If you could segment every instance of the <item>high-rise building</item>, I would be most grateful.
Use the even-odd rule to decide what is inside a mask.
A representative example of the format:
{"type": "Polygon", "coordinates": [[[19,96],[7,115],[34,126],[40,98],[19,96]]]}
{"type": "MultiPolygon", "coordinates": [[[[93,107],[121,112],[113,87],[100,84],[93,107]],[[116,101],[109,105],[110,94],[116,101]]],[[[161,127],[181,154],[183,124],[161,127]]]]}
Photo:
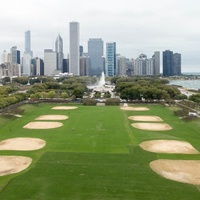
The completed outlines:
{"type": "Polygon", "coordinates": [[[31,50],[31,33],[29,30],[25,32],[25,49],[22,60],[22,74],[25,75],[30,76],[31,74],[31,60],[33,56],[33,52],[31,50]]]}
{"type": "Polygon", "coordinates": [[[1,57],[1,61],[2,63],[6,63],[11,62],[11,54],[6,52],[6,50],[4,50],[1,57]]]}
{"type": "Polygon", "coordinates": [[[31,75],[34,76],[43,76],[44,74],[44,64],[43,60],[37,57],[31,60],[31,75]]]}
{"type": "Polygon", "coordinates": [[[64,57],[63,50],[63,41],[60,35],[58,35],[58,37],[56,39],[55,46],[55,50],[57,54],[57,70],[61,70],[59,71],[63,72],[63,61],[64,57]]]}
{"type": "Polygon", "coordinates": [[[29,30],[25,32],[25,53],[27,53],[31,55],[31,59],[33,56],[33,52],[31,50],[31,34],[30,30],[29,30]]]}
{"type": "Polygon", "coordinates": [[[63,59],[63,73],[68,73],[69,71],[69,59],[63,59]]]}
{"type": "Polygon", "coordinates": [[[83,55],[83,46],[81,46],[83,45],[79,46],[79,49],[80,57],[84,56],[83,55]]]}
{"type": "Polygon", "coordinates": [[[18,48],[15,46],[14,46],[10,49],[11,55],[11,63],[14,64],[20,64],[20,51],[16,49],[18,48]]]}
{"type": "Polygon", "coordinates": [[[155,75],[154,72],[155,71],[154,68],[154,56],[151,58],[147,58],[147,55],[143,54],[140,54],[138,58],[134,60],[134,59],[132,60],[133,68],[134,75],[139,76],[151,76],[155,75]]]}
{"type": "Polygon", "coordinates": [[[87,76],[88,74],[88,57],[86,56],[82,56],[80,59],[80,76],[87,76]]]}
{"type": "Polygon", "coordinates": [[[167,50],[163,52],[163,76],[177,76],[181,75],[181,54],[177,53],[173,54],[173,52],[169,50],[167,50]]]}
{"type": "Polygon", "coordinates": [[[103,43],[102,39],[98,38],[93,38],[95,39],[89,39],[88,44],[88,48],[89,64],[88,75],[91,76],[101,76],[101,74],[103,71],[103,43]]]}
{"type": "Polygon", "coordinates": [[[152,58],[148,59],[146,61],[146,74],[147,76],[151,76],[155,75],[154,72],[154,59],[152,58]]]}
{"type": "Polygon", "coordinates": [[[77,22],[70,22],[70,29],[69,34],[70,38],[69,43],[70,43],[69,58],[69,72],[79,76],[80,74],[80,63],[79,59],[80,57],[79,52],[80,40],[79,23],[77,22]]]}
{"type": "Polygon", "coordinates": [[[173,62],[173,52],[169,50],[167,50],[163,52],[163,76],[172,76],[173,62]]]}
{"type": "Polygon", "coordinates": [[[56,72],[57,68],[57,53],[51,49],[45,49],[44,52],[44,75],[51,76],[56,72]]]}
{"type": "Polygon", "coordinates": [[[154,64],[154,75],[160,75],[160,52],[159,51],[155,51],[153,56],[154,64]]]}
{"type": "Polygon", "coordinates": [[[119,55],[117,57],[117,74],[115,75],[120,76],[125,76],[126,75],[127,67],[127,61],[126,57],[119,55]]]}
{"type": "Polygon", "coordinates": [[[177,53],[174,53],[173,56],[173,75],[176,76],[180,76],[181,74],[181,54],[177,53]]]}
{"type": "Polygon", "coordinates": [[[106,43],[106,75],[109,76],[116,76],[117,72],[116,71],[116,43],[114,42],[110,42],[112,43],[106,43]]]}
{"type": "Polygon", "coordinates": [[[140,54],[139,57],[134,60],[134,75],[141,76],[146,76],[147,74],[146,66],[147,56],[144,54],[140,54]]]}
{"type": "Polygon", "coordinates": [[[32,58],[30,54],[25,52],[22,59],[22,72],[23,76],[30,76],[31,74],[31,60],[32,58]]]}

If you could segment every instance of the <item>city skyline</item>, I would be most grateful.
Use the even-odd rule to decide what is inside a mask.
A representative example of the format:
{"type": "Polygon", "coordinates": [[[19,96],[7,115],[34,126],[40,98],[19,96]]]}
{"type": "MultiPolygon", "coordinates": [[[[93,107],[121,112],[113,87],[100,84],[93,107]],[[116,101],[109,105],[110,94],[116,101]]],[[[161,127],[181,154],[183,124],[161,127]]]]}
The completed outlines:
{"type": "Polygon", "coordinates": [[[83,3],[79,0],[71,2],[60,0],[50,0],[47,2],[36,0],[30,0],[28,5],[24,0],[15,1],[13,0],[7,0],[0,9],[0,17],[1,25],[0,52],[8,50],[13,46],[17,46],[20,51],[24,53],[24,30],[30,30],[32,35],[32,50],[35,56],[42,57],[44,49],[54,49],[55,39],[59,33],[63,39],[64,53],[66,58],[69,51],[69,30],[68,23],[74,20],[80,22],[80,43],[86,51],[89,38],[102,38],[105,43],[115,41],[117,45],[117,52],[128,58],[136,58],[141,53],[147,54],[149,58],[154,51],[163,51],[167,49],[173,49],[174,52],[180,52],[182,55],[182,63],[183,71],[200,71],[200,59],[199,55],[200,51],[200,31],[197,25],[199,24],[200,2],[195,0],[192,3],[187,0],[183,0],[159,2],[155,0],[140,0],[142,1],[126,0],[122,2],[106,1],[96,2],[87,0],[83,3]]]}

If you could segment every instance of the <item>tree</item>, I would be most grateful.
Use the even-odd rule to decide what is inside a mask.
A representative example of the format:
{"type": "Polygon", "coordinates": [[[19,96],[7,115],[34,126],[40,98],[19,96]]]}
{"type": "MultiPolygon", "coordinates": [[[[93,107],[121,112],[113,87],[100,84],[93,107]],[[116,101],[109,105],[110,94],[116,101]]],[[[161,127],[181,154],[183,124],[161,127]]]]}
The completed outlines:
{"type": "Polygon", "coordinates": [[[73,93],[73,96],[76,98],[82,98],[83,96],[83,90],[79,88],[76,88],[73,93]]]}
{"type": "Polygon", "coordinates": [[[199,104],[200,102],[200,94],[194,94],[190,96],[189,99],[190,100],[199,104]]]}
{"type": "Polygon", "coordinates": [[[52,91],[48,92],[49,99],[50,98],[54,98],[56,95],[55,91],[52,91]]]}
{"type": "Polygon", "coordinates": [[[65,99],[69,97],[68,93],[66,92],[62,92],[61,94],[62,98],[64,98],[65,99]]]}

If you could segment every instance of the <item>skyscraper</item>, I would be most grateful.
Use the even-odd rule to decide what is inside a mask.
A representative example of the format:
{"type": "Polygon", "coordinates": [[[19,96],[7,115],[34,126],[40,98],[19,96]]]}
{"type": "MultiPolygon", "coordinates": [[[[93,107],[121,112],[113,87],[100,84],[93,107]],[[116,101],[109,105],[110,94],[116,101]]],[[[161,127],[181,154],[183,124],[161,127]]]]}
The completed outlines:
{"type": "Polygon", "coordinates": [[[109,76],[115,76],[116,74],[116,43],[114,42],[110,43],[106,43],[106,75],[109,76]]]}
{"type": "Polygon", "coordinates": [[[181,74],[181,54],[177,53],[174,53],[173,56],[173,75],[176,76],[180,76],[181,74]]]}
{"type": "Polygon", "coordinates": [[[169,50],[167,50],[163,52],[163,76],[177,76],[181,75],[181,54],[177,53],[172,54],[174,53],[173,52],[169,50]]]}
{"type": "Polygon", "coordinates": [[[79,76],[80,74],[80,57],[79,52],[80,40],[79,23],[77,22],[70,22],[70,29],[69,34],[70,38],[69,43],[70,43],[69,58],[69,72],[79,76]]]}
{"type": "Polygon", "coordinates": [[[31,55],[32,58],[33,56],[33,52],[31,50],[31,34],[30,30],[29,30],[25,32],[25,53],[27,53],[31,55]]]}
{"type": "Polygon", "coordinates": [[[10,61],[11,59],[10,68],[11,66],[10,71],[11,71],[10,76],[21,76],[21,72],[20,57],[20,51],[16,49],[18,48],[15,46],[13,46],[10,51],[11,57],[10,61]]]}
{"type": "Polygon", "coordinates": [[[160,53],[161,52],[158,51],[154,52],[153,61],[154,59],[154,75],[160,75],[160,53]]]}
{"type": "Polygon", "coordinates": [[[173,64],[173,52],[169,50],[167,50],[163,52],[163,76],[172,76],[173,72],[172,74],[173,64]]]}
{"type": "Polygon", "coordinates": [[[89,62],[89,66],[88,75],[91,76],[101,76],[101,74],[103,71],[103,43],[102,39],[98,38],[93,38],[95,39],[89,39],[88,44],[88,50],[89,62]]]}
{"type": "Polygon", "coordinates": [[[51,49],[45,49],[44,52],[44,75],[51,76],[54,74],[57,69],[57,53],[51,49]]]}
{"type": "Polygon", "coordinates": [[[31,60],[33,56],[33,52],[31,50],[31,34],[30,30],[29,30],[25,32],[25,50],[23,55],[22,64],[22,74],[25,75],[29,75],[27,76],[31,75],[31,60]]]}
{"type": "Polygon", "coordinates": [[[58,35],[58,37],[56,39],[55,46],[55,50],[57,54],[57,70],[61,70],[59,71],[63,72],[63,61],[64,57],[63,50],[63,41],[60,35],[58,35]]]}
{"type": "Polygon", "coordinates": [[[16,49],[18,48],[15,46],[13,46],[10,51],[11,53],[11,63],[14,64],[20,64],[20,51],[16,49]]]}
{"type": "Polygon", "coordinates": [[[120,76],[125,76],[126,75],[127,67],[127,61],[126,57],[119,55],[117,57],[117,63],[116,61],[117,69],[117,74],[115,75],[120,76]]]}

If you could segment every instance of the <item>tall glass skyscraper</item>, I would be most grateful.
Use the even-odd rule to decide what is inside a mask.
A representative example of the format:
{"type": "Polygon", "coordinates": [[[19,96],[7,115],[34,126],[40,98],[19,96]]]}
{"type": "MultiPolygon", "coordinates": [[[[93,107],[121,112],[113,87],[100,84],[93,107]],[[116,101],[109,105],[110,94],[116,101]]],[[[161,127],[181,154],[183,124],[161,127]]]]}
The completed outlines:
{"type": "Polygon", "coordinates": [[[29,30],[25,32],[25,53],[27,53],[31,55],[31,58],[33,56],[33,52],[31,50],[31,34],[30,30],[29,30]]]}
{"type": "Polygon", "coordinates": [[[103,71],[103,43],[102,39],[98,38],[93,38],[95,39],[89,39],[88,44],[88,48],[89,64],[88,75],[91,76],[101,76],[101,74],[103,71]]]}
{"type": "Polygon", "coordinates": [[[70,22],[70,29],[69,34],[70,38],[69,41],[70,45],[69,56],[69,73],[73,73],[73,75],[80,75],[80,57],[79,50],[80,42],[80,38],[79,23],[77,22],[70,22]]]}
{"type": "Polygon", "coordinates": [[[173,52],[169,50],[167,50],[163,52],[163,76],[172,76],[173,64],[173,52]]]}
{"type": "Polygon", "coordinates": [[[110,43],[106,43],[106,75],[109,76],[116,76],[116,72],[117,74],[116,69],[116,43],[114,42],[110,43]]]}
{"type": "Polygon", "coordinates": [[[23,55],[22,64],[22,74],[25,75],[29,75],[27,76],[31,75],[31,60],[33,56],[33,52],[31,50],[31,34],[30,30],[29,30],[25,32],[25,50],[23,55]]]}
{"type": "Polygon", "coordinates": [[[169,50],[167,50],[163,52],[163,76],[177,76],[181,75],[181,54],[177,53],[172,54],[174,53],[173,52],[169,50]]]}
{"type": "Polygon", "coordinates": [[[18,48],[15,46],[14,46],[10,49],[11,55],[11,60],[12,64],[20,64],[20,51],[16,49],[18,48]]]}
{"type": "Polygon", "coordinates": [[[177,53],[174,53],[173,56],[173,75],[176,76],[180,76],[181,74],[181,54],[177,53]]]}
{"type": "Polygon", "coordinates": [[[63,41],[60,35],[58,35],[58,37],[56,39],[55,46],[55,50],[57,54],[57,70],[61,70],[63,73],[63,61],[64,57],[63,50],[63,41]]]}

